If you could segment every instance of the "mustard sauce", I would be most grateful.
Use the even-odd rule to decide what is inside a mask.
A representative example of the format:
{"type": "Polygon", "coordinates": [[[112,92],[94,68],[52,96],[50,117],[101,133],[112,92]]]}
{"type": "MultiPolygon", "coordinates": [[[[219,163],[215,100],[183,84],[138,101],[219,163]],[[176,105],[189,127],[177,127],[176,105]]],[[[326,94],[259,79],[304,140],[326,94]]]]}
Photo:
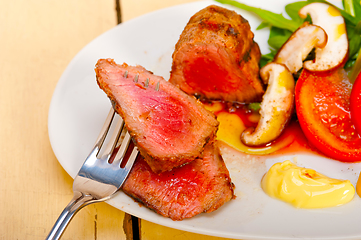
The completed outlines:
{"type": "Polygon", "coordinates": [[[349,180],[341,180],[330,178],[311,169],[299,167],[288,160],[282,163],[277,163],[273,165],[263,178],[261,184],[263,190],[270,196],[291,204],[297,208],[324,208],[338,206],[350,202],[353,198],[356,190],[349,180]]]}

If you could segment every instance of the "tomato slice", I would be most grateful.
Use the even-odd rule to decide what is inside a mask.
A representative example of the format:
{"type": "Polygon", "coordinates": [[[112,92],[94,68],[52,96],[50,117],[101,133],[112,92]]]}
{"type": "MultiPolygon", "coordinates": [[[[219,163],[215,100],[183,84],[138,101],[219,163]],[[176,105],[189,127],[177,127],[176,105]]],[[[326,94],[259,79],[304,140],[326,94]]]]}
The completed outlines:
{"type": "Polygon", "coordinates": [[[356,130],[360,135],[361,133],[361,72],[357,77],[353,86],[351,94],[350,104],[351,120],[354,125],[355,125],[356,130]]]}
{"type": "Polygon", "coordinates": [[[296,110],[300,125],[309,142],[325,155],[336,160],[347,162],[361,161],[361,138],[357,133],[354,126],[351,121],[350,112],[350,97],[352,86],[344,70],[341,68],[327,73],[313,73],[307,70],[303,70],[296,84],[295,93],[296,110]]]}

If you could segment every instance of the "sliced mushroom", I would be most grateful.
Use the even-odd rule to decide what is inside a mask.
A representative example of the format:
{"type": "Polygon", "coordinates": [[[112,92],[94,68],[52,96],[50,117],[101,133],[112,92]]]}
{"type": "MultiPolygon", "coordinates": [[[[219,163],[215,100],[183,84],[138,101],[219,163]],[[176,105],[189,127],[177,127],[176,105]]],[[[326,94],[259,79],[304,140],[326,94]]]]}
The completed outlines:
{"type": "Polygon", "coordinates": [[[285,42],[276,55],[274,59],[274,62],[283,64],[289,69],[291,73],[295,73],[300,70],[303,66],[303,61],[308,55],[314,47],[321,48],[326,47],[327,39],[327,35],[321,27],[310,24],[306,21],[302,26],[293,33],[289,39],[285,42]]]}
{"type": "Polygon", "coordinates": [[[304,64],[304,68],[314,72],[317,71],[328,71],[343,65],[347,59],[348,53],[348,39],[347,35],[345,22],[343,17],[338,9],[328,4],[324,3],[315,2],[307,5],[300,9],[299,14],[302,18],[306,18],[308,14],[311,16],[312,22],[315,25],[319,26],[324,29],[328,37],[327,43],[324,48],[316,48],[315,53],[315,60],[306,61],[304,64]]]}
{"type": "Polygon", "coordinates": [[[287,67],[282,64],[274,63],[273,62],[264,66],[260,71],[261,78],[266,82],[268,81],[268,86],[262,100],[260,112],[260,119],[256,128],[247,128],[242,134],[241,139],[243,143],[249,146],[260,146],[269,143],[278,137],[282,132],[291,117],[294,104],[294,79],[287,67]]]}

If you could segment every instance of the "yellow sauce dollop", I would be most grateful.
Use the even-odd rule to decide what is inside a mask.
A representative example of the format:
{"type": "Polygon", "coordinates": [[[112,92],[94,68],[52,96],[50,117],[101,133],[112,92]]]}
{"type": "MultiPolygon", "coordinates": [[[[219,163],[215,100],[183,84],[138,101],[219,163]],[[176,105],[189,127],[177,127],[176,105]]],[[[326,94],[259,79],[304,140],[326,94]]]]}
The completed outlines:
{"type": "Polygon", "coordinates": [[[347,203],[353,199],[356,190],[349,180],[343,180],[333,179],[319,173],[312,169],[299,167],[288,160],[282,163],[277,163],[273,165],[263,178],[261,184],[263,190],[270,196],[289,203],[298,208],[322,208],[338,206],[347,203]]]}

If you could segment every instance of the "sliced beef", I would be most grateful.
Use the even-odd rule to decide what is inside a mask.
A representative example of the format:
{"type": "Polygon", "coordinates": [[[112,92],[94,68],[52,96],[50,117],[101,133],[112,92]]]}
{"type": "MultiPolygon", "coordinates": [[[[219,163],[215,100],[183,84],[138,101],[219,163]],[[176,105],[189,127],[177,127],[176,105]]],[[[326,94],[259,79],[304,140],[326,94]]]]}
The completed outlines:
{"type": "Polygon", "coordinates": [[[212,100],[220,100],[242,102],[260,102],[264,93],[264,87],[259,77],[259,61],[261,56],[259,46],[253,40],[254,35],[251,31],[248,22],[241,16],[235,12],[215,5],[211,5],[195,14],[189,21],[182,33],[175,47],[172,66],[170,82],[174,84],[187,93],[193,95],[197,95],[212,100]]]}
{"type": "Polygon", "coordinates": [[[206,143],[214,138],[218,127],[218,123],[214,115],[205,109],[202,104],[193,97],[189,96],[170,83],[166,81],[161,77],[155,75],[140,66],[128,66],[127,64],[119,65],[110,59],[100,59],[95,68],[98,84],[105,92],[114,104],[114,108],[124,119],[127,129],[135,142],[141,153],[153,171],[157,173],[170,170],[174,168],[187,163],[202,155],[203,149],[206,143]]]}
{"type": "Polygon", "coordinates": [[[209,143],[205,148],[203,158],[198,158],[190,163],[181,167],[159,174],[155,174],[141,157],[137,159],[126,181],[123,186],[123,191],[130,196],[163,216],[168,217],[174,220],[182,220],[186,218],[190,218],[202,212],[212,212],[234,197],[233,189],[234,185],[231,183],[229,173],[219,152],[218,148],[213,143],[209,143]]]}

